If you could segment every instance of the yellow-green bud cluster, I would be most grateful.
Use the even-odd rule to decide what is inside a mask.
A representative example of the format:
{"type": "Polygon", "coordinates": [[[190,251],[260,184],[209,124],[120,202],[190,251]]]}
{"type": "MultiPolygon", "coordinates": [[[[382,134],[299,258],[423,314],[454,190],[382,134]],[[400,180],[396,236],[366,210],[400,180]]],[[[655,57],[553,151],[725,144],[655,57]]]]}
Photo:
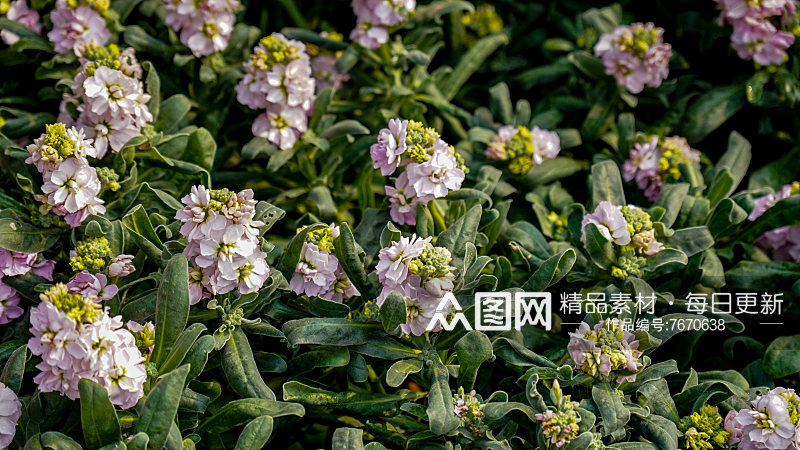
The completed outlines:
{"type": "Polygon", "coordinates": [[[0,0],[0,14],[5,15],[9,11],[10,7],[10,0],[0,0]]]}
{"type": "Polygon", "coordinates": [[[504,26],[503,20],[495,10],[494,6],[490,4],[483,4],[477,8],[474,12],[464,14],[461,19],[463,25],[469,29],[473,33],[479,37],[484,37],[488,35],[502,31],[504,26]]]}
{"type": "Polygon", "coordinates": [[[658,42],[658,31],[656,28],[650,29],[646,29],[642,27],[633,27],[631,33],[627,33],[619,39],[620,51],[633,51],[637,58],[644,59],[650,47],[658,42]]]}
{"type": "Polygon", "coordinates": [[[286,41],[274,35],[270,35],[261,39],[260,42],[261,46],[256,48],[254,53],[251,57],[251,63],[260,69],[265,70],[270,68],[276,64],[285,64],[297,58],[297,54],[296,49],[288,45],[286,41]]]}
{"type": "Polygon", "coordinates": [[[569,232],[567,218],[565,215],[560,215],[552,210],[548,216],[548,220],[552,226],[552,233],[553,237],[557,240],[566,241],[569,237],[569,232]]]}
{"type": "Polygon", "coordinates": [[[788,409],[791,423],[796,427],[800,421],[800,411],[797,410],[800,406],[800,399],[795,392],[791,391],[779,393],[788,403],[788,409]]]}
{"type": "Polygon", "coordinates": [[[623,279],[629,276],[640,277],[642,273],[641,268],[646,262],[646,258],[627,253],[618,256],[616,264],[611,271],[611,275],[617,278],[623,279]]]}
{"type": "Polygon", "coordinates": [[[85,5],[93,9],[102,15],[105,19],[112,20],[118,17],[118,15],[114,10],[110,8],[110,0],[67,0],[66,3],[70,9],[74,9],[81,5],[85,5]]]}
{"type": "Polygon", "coordinates": [[[236,308],[231,312],[227,313],[223,313],[222,317],[222,321],[225,326],[231,331],[238,327],[243,323],[244,317],[242,308],[236,308]]]}
{"type": "Polygon", "coordinates": [[[566,395],[564,401],[557,410],[541,416],[543,420],[541,424],[544,437],[549,441],[560,447],[574,440],[577,436],[581,419],[575,408],[579,403],[569,401],[570,396],[566,395]]]}
{"type": "Polygon", "coordinates": [[[110,43],[108,46],[102,46],[94,44],[89,44],[89,49],[84,53],[84,57],[92,62],[86,65],[84,71],[87,76],[93,76],[97,69],[102,66],[105,66],[115,70],[119,70],[121,66],[121,62],[117,59],[120,54],[119,46],[110,43]]]}
{"type": "MultiPolygon", "coordinates": [[[[628,363],[628,356],[621,350],[625,337],[625,333],[622,329],[620,320],[607,320],[597,330],[591,329],[584,334],[583,339],[594,342],[596,348],[603,354],[607,355],[611,366],[610,371],[625,369],[628,363]]],[[[599,362],[598,358],[586,358],[582,370],[591,376],[595,376],[599,369],[599,362]]],[[[635,352],[630,355],[635,358],[635,352]]]]}
{"type": "Polygon", "coordinates": [[[154,345],[155,337],[155,329],[148,326],[145,326],[141,331],[133,333],[135,340],[135,344],[142,354],[145,355],[149,354],[150,347],[154,345]]]}
{"type": "Polygon", "coordinates": [[[41,151],[42,159],[49,161],[54,164],[74,155],[75,153],[75,144],[74,140],[67,136],[67,128],[65,124],[60,122],[46,125],[46,131],[43,145],[41,147],[41,151]]]}
{"type": "Polygon", "coordinates": [[[307,233],[306,238],[307,242],[316,244],[319,249],[331,253],[334,251],[334,237],[330,227],[326,227],[319,229],[313,230],[307,233]]]}
{"type": "Polygon", "coordinates": [[[432,128],[426,127],[421,123],[413,120],[408,123],[406,134],[407,153],[410,158],[419,163],[422,163],[430,159],[434,144],[441,136],[432,128]]]}
{"type": "Polygon", "coordinates": [[[524,175],[530,170],[533,164],[533,156],[534,150],[531,130],[523,126],[519,126],[516,133],[506,145],[506,151],[507,159],[510,161],[508,167],[510,172],[516,175],[524,175]]]}
{"type": "Polygon", "coordinates": [[[120,187],[119,181],[119,176],[113,169],[106,167],[96,168],[97,176],[100,181],[103,188],[108,189],[112,191],[117,191],[120,187]]]}
{"type": "Polygon", "coordinates": [[[232,195],[236,195],[233,192],[226,188],[222,189],[213,189],[209,190],[209,195],[210,199],[209,204],[209,209],[211,210],[218,211],[230,201],[232,195]]]}
{"type": "Polygon", "coordinates": [[[794,180],[791,184],[790,191],[790,195],[797,195],[800,191],[800,182],[794,180]]]}
{"type": "Polygon", "coordinates": [[[671,178],[678,181],[681,177],[680,166],[684,164],[692,164],[692,162],[687,156],[687,150],[691,150],[685,138],[677,137],[664,138],[660,144],[661,156],[658,162],[659,172],[660,178],[664,179],[671,178]]]}
{"type": "Polygon", "coordinates": [[[484,415],[482,409],[483,407],[478,399],[474,390],[466,395],[463,387],[459,387],[458,392],[453,396],[454,402],[454,413],[460,418],[461,426],[467,429],[475,435],[480,437],[485,435],[487,427],[481,422],[484,415]]]}
{"type": "Polygon", "coordinates": [[[723,429],[723,419],[719,413],[718,408],[705,404],[701,410],[683,418],[678,423],[678,428],[683,434],[683,439],[685,442],[684,449],[691,450],[722,449],[728,448],[728,441],[731,434],[723,429]]]}
{"type": "Polygon", "coordinates": [[[108,241],[105,237],[101,237],[84,240],[78,242],[75,250],[76,256],[70,257],[70,266],[76,272],[84,270],[88,270],[95,273],[101,271],[105,266],[110,255],[111,251],[108,241]]]}
{"type": "Polygon", "coordinates": [[[452,256],[448,249],[441,247],[437,247],[427,244],[425,248],[420,255],[409,262],[409,271],[420,276],[423,283],[429,279],[434,278],[442,278],[449,274],[451,269],[449,264],[452,260],[452,256]]]}
{"type": "Polygon", "coordinates": [[[100,305],[94,301],[94,297],[84,297],[78,294],[74,294],[70,293],[66,285],[62,283],[58,283],[40,295],[40,300],[48,302],[52,304],[72,319],[79,323],[93,322],[98,318],[102,311],[100,305]]]}
{"type": "Polygon", "coordinates": [[[0,115],[0,129],[1,129],[5,126],[6,122],[6,120],[2,117],[0,115]]]}

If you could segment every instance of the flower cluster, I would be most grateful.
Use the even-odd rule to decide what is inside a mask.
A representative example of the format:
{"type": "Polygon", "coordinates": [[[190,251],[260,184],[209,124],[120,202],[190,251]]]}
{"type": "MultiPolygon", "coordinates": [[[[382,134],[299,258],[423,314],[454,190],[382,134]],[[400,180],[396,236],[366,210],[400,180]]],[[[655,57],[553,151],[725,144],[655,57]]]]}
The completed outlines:
{"type": "Polygon", "coordinates": [[[597,206],[594,212],[584,216],[581,226],[582,233],[581,241],[586,243],[586,229],[588,224],[594,224],[605,239],[612,242],[618,246],[618,253],[616,264],[611,270],[611,274],[618,278],[624,278],[628,276],[641,276],[641,266],[646,262],[646,258],[640,255],[653,256],[665,248],[658,240],[650,215],[640,208],[632,205],[616,206],[606,201],[602,201],[597,206]]]}
{"type": "Polygon", "coordinates": [[[648,200],[655,201],[658,197],[666,181],[677,181],[681,179],[680,166],[685,165],[699,165],[700,155],[698,151],[691,148],[685,138],[676,136],[660,139],[655,135],[645,141],[636,143],[631,151],[628,159],[623,163],[623,176],[626,181],[635,180],[638,186],[644,193],[648,200]]]}
{"type": "MultiPolygon", "coordinates": [[[[40,17],[37,11],[28,7],[26,0],[0,0],[0,15],[4,15],[7,19],[18,23],[37,33],[41,33],[41,26],[40,17]]],[[[0,31],[0,37],[6,45],[11,46],[19,40],[19,36],[14,33],[4,29],[0,31]]]]}
{"type": "Polygon", "coordinates": [[[536,126],[532,129],[522,126],[515,127],[506,125],[500,128],[497,134],[487,147],[485,154],[489,159],[504,161],[508,161],[508,170],[515,175],[524,175],[534,166],[538,166],[546,160],[555,158],[560,150],[560,140],[558,134],[552,131],[543,130],[536,126]]]}
{"type": "Polygon", "coordinates": [[[206,1],[184,0],[165,0],[165,5],[167,12],[165,19],[166,24],[179,33],[181,42],[191,50],[195,57],[200,57],[221,51],[226,48],[235,24],[235,13],[240,7],[240,0],[222,0],[206,1]]]}
{"type": "Polygon", "coordinates": [[[296,294],[304,294],[312,297],[317,296],[324,299],[340,302],[345,298],[360,295],[358,291],[351,283],[334,252],[334,241],[339,235],[339,227],[332,225],[322,228],[316,228],[307,233],[294,274],[290,281],[290,287],[296,294]]]}
{"type": "Polygon", "coordinates": [[[393,220],[400,224],[415,225],[417,205],[427,205],[432,199],[446,196],[449,191],[458,190],[465,178],[466,168],[461,157],[452,146],[443,141],[435,130],[424,126],[419,122],[397,119],[390,119],[387,127],[379,132],[377,143],[371,146],[370,152],[375,168],[381,170],[382,175],[387,176],[394,174],[401,166],[405,169],[396,179],[395,186],[384,186],[391,205],[390,213],[393,220]]]}
{"type": "Polygon", "coordinates": [[[612,372],[637,372],[644,366],[640,360],[642,353],[638,350],[639,342],[632,333],[623,330],[620,319],[606,319],[601,321],[592,328],[583,321],[575,333],[570,333],[569,352],[578,369],[593,377],[600,375],[608,377],[616,376],[616,383],[631,382],[635,381],[636,374],[625,375],[612,372]]]}
{"type": "Polygon", "coordinates": [[[635,23],[630,25],[619,26],[611,32],[602,35],[594,48],[594,54],[601,58],[604,65],[606,74],[614,76],[619,84],[634,94],[641,92],[645,86],[658,87],[668,75],[668,64],[672,53],[671,46],[663,42],[663,29],[656,27],[651,23],[635,23]]]}
{"type": "Polygon", "coordinates": [[[765,449],[774,450],[789,450],[796,449],[800,443],[800,400],[794,390],[778,387],[763,395],[757,397],[751,404],[751,408],[738,411],[730,411],[725,419],[725,429],[730,435],[729,444],[738,443],[738,450],[749,450],[765,449]]]}
{"type": "Polygon", "coordinates": [[[152,353],[155,341],[155,328],[153,322],[147,322],[143,325],[133,321],[128,321],[126,325],[128,329],[134,336],[136,346],[145,358],[149,360],[150,354],[152,353]]]}
{"type": "Polygon", "coordinates": [[[389,34],[387,27],[399,25],[406,20],[416,7],[416,0],[352,0],[351,4],[357,19],[357,24],[350,34],[350,39],[369,49],[376,49],[388,41],[389,34]]]}
{"type": "MultiPolygon", "coordinates": [[[[316,80],[316,89],[318,93],[328,87],[338,89],[345,82],[349,79],[349,75],[345,73],[341,73],[336,67],[336,62],[344,51],[329,51],[312,44],[307,44],[307,52],[311,58],[310,61],[314,79],[316,80]]],[[[322,31],[319,36],[338,42],[343,42],[343,36],[339,33],[322,31]]]]}
{"type": "Polygon", "coordinates": [[[97,273],[103,270],[108,262],[111,252],[108,240],[103,236],[95,238],[91,238],[77,242],[74,250],[70,251],[70,266],[75,271],[89,271],[93,273],[97,273]]]}
{"type": "Polygon", "coordinates": [[[720,26],[726,22],[733,27],[731,45],[742,60],[751,60],[763,66],[783,64],[788,58],[786,51],[794,42],[795,38],[792,31],[796,24],[796,7],[795,0],[774,0],[764,1],[742,0],[716,0],[721,12],[719,19],[720,26]]]}
{"type": "Polygon", "coordinates": [[[694,412],[690,415],[683,418],[678,422],[678,429],[682,433],[684,442],[684,448],[690,450],[723,449],[728,448],[728,442],[731,434],[723,429],[723,419],[716,407],[706,404],[702,406],[699,412],[694,412]]]}
{"type": "Polygon", "coordinates": [[[22,405],[14,391],[1,382],[0,384],[0,448],[5,448],[9,447],[15,435],[17,423],[21,416],[22,405]]]}
{"type": "Polygon", "coordinates": [[[551,398],[555,404],[555,409],[548,409],[541,413],[535,415],[536,420],[540,421],[544,438],[556,447],[560,448],[568,444],[578,436],[579,426],[581,418],[576,409],[579,403],[571,401],[570,395],[562,395],[558,380],[553,380],[553,386],[551,390],[551,398]]]}
{"type": "MultiPolygon", "coordinates": [[[[756,243],[763,247],[772,249],[774,259],[781,261],[800,261],[800,225],[796,225],[778,228],[767,232],[758,239],[756,243]]],[[[800,183],[794,182],[791,184],[783,186],[779,192],[760,197],[754,200],[755,206],[749,217],[750,220],[755,220],[779,201],[793,195],[800,193],[800,183]]]]}
{"type": "Polygon", "coordinates": [[[459,387],[458,392],[453,395],[454,407],[453,413],[460,419],[461,427],[468,429],[474,435],[478,437],[486,436],[487,426],[483,424],[482,420],[484,415],[483,406],[480,401],[476,396],[476,391],[474,390],[466,394],[463,387],[459,387]]]}
{"type": "Polygon", "coordinates": [[[183,223],[179,233],[189,241],[183,252],[192,264],[190,268],[190,292],[192,305],[212,294],[224,294],[237,288],[240,295],[258,291],[269,276],[269,268],[266,261],[266,255],[261,249],[259,227],[264,225],[262,221],[254,220],[257,201],[253,199],[253,191],[248,188],[237,193],[227,189],[209,190],[201,185],[191,187],[191,193],[181,199],[185,207],[177,212],[175,218],[183,223]]]}
{"type": "Polygon", "coordinates": [[[40,295],[41,303],[30,310],[31,336],[27,344],[33,354],[41,357],[42,361],[36,366],[40,371],[34,379],[41,392],[58,392],[73,400],[79,397],[78,383],[81,378],[93,380],[107,389],[111,402],[123,409],[133,407],[144,394],[143,387],[147,377],[142,355],[136,346],[134,335],[124,328],[121,316],[111,317],[107,310],[102,309],[96,296],[72,293],[66,285],[59,283],[40,295]]]}
{"type": "Polygon", "coordinates": [[[299,41],[287,39],[279,33],[274,33],[262,39],[256,47],[248,62],[244,63],[245,75],[236,88],[238,101],[254,110],[267,109],[255,119],[251,129],[255,136],[266,138],[282,150],[293,148],[300,134],[307,130],[308,116],[313,110],[315,86],[310,60],[304,44],[299,41]]]}
{"type": "Polygon", "coordinates": [[[145,93],[142,81],[142,70],[136,58],[133,47],[121,51],[115,44],[105,46],[89,45],[80,57],[81,67],[77,73],[72,85],[73,95],[65,94],[60,109],[59,120],[69,125],[74,125],[83,129],[86,135],[93,138],[97,158],[102,158],[108,151],[119,152],[130,139],[139,135],[143,127],[154,119],[147,105],[151,95],[145,93]],[[74,117],[69,113],[74,112],[78,115],[74,117]]]}
{"type": "Polygon", "coordinates": [[[432,246],[430,237],[422,239],[414,235],[410,237],[401,237],[399,241],[392,242],[389,247],[381,249],[379,253],[379,261],[376,267],[378,278],[383,287],[377,300],[379,307],[393,290],[405,297],[407,309],[407,323],[400,326],[404,334],[422,335],[431,320],[442,297],[454,290],[455,268],[449,265],[452,259],[450,252],[446,248],[432,246]]]}
{"type": "Polygon", "coordinates": [[[110,2],[97,0],[57,0],[56,7],[50,14],[50,18],[53,24],[53,28],[48,34],[48,38],[54,45],[56,53],[67,53],[72,52],[79,56],[91,45],[105,45],[112,39],[104,17],[111,15],[110,2]]]}
{"type": "Polygon", "coordinates": [[[470,46],[477,42],[477,38],[481,38],[491,34],[497,33],[503,30],[504,26],[503,20],[497,12],[492,4],[487,3],[479,6],[474,11],[463,14],[461,18],[461,22],[464,27],[471,32],[467,36],[467,41],[470,46]]]}
{"type": "Polygon", "coordinates": [[[11,321],[23,315],[24,311],[19,305],[20,296],[17,291],[3,283],[4,277],[11,277],[25,274],[29,272],[52,282],[53,270],[56,262],[42,258],[39,258],[38,254],[31,254],[15,252],[0,247],[0,325],[9,323],[11,321]]]}
{"type": "Polygon", "coordinates": [[[84,139],[84,131],[75,127],[67,128],[62,122],[46,126],[46,132],[26,148],[31,156],[24,161],[35,166],[43,176],[42,195],[36,195],[37,199],[44,203],[41,209],[42,215],[51,212],[64,217],[69,226],[76,227],[93,214],[105,213],[104,201],[99,198],[102,188],[102,184],[94,167],[90,166],[87,157],[97,157],[97,151],[92,145],[92,141],[84,139]]]}
{"type": "Polygon", "coordinates": [[[108,300],[114,297],[118,291],[118,287],[114,284],[109,285],[107,277],[103,274],[93,274],[87,270],[83,270],[76,275],[67,285],[68,291],[73,294],[77,294],[83,297],[95,297],[97,302],[108,300]]]}

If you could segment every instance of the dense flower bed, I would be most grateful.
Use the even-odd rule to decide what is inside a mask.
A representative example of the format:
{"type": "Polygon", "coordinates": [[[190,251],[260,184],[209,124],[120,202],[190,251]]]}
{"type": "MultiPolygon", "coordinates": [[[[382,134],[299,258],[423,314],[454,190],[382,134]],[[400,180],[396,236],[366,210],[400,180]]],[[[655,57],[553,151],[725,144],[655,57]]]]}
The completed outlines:
{"type": "Polygon", "coordinates": [[[0,0],[0,307],[0,448],[107,449],[267,448],[398,449],[800,449],[800,335],[796,334],[800,288],[800,149],[797,145],[800,56],[794,42],[800,31],[796,0],[717,0],[641,3],[380,0],[251,2],[235,0],[0,0]]]}

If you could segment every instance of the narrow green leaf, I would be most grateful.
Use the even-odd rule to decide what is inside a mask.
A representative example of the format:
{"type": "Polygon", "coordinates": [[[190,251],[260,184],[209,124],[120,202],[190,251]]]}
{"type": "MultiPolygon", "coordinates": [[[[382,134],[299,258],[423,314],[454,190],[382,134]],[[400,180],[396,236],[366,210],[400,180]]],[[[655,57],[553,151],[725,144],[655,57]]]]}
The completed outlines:
{"type": "Polygon", "coordinates": [[[150,360],[157,365],[161,364],[178,336],[185,329],[188,319],[189,311],[188,262],[183,255],[179,254],[172,257],[165,268],[158,288],[155,319],[155,338],[154,347],[150,360]]]}
{"type": "Polygon", "coordinates": [[[222,351],[222,367],[232,389],[243,397],[259,398],[269,400],[275,400],[275,396],[271,389],[265,383],[258,370],[247,336],[240,328],[235,328],[222,351]]]}
{"type": "Polygon", "coordinates": [[[145,399],[134,430],[135,433],[144,432],[150,438],[146,448],[158,450],[162,449],[167,441],[168,435],[173,424],[178,408],[186,377],[190,369],[189,365],[184,365],[160,377],[145,399]]]}
{"type": "Polygon", "coordinates": [[[82,378],[79,382],[81,417],[81,422],[86,446],[91,450],[115,443],[122,439],[120,427],[114,407],[109,399],[107,390],[94,381],[82,378]]]}

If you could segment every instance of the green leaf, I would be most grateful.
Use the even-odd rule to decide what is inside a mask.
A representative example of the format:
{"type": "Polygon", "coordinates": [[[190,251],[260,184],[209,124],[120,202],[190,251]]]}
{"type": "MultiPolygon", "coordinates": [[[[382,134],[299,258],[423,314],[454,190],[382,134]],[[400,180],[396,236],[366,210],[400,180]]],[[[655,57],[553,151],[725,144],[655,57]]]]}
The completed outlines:
{"type": "Polygon", "coordinates": [[[618,166],[614,161],[607,160],[592,165],[590,178],[592,195],[591,209],[594,210],[601,201],[607,201],[616,206],[621,206],[626,204],[624,190],[618,166]]]}
{"type": "Polygon", "coordinates": [[[353,136],[370,134],[369,129],[356,120],[349,119],[343,120],[331,126],[319,134],[319,137],[330,140],[340,136],[349,135],[353,136]]]}
{"type": "Polygon", "coordinates": [[[459,62],[450,75],[443,80],[439,85],[441,92],[446,100],[452,100],[460,89],[489,56],[495,52],[500,46],[508,43],[509,39],[507,35],[499,33],[484,37],[474,44],[462,57],[459,62]]]}
{"type": "Polygon", "coordinates": [[[606,383],[593,385],[591,392],[592,399],[596,405],[602,418],[602,436],[608,436],[618,430],[623,430],[630,419],[630,412],[623,404],[618,394],[606,383]]]}
{"type": "Polygon", "coordinates": [[[475,11],[475,8],[473,4],[467,1],[459,0],[438,0],[427,4],[418,6],[415,11],[414,19],[421,23],[427,22],[431,20],[438,19],[442,16],[458,11],[471,12],[475,11]]]}
{"type": "Polygon", "coordinates": [[[316,368],[337,367],[343,367],[348,365],[351,361],[350,354],[347,348],[331,346],[320,346],[295,356],[290,359],[288,368],[295,374],[300,374],[311,371],[316,368]]]}
{"type": "Polygon", "coordinates": [[[82,378],[79,382],[81,417],[81,421],[86,446],[90,449],[95,449],[118,442],[122,439],[120,427],[114,407],[109,399],[107,390],[94,381],[82,378]]]}
{"type": "Polygon", "coordinates": [[[166,266],[158,288],[155,319],[155,336],[154,347],[150,361],[157,365],[161,364],[178,336],[183,331],[187,324],[189,312],[188,263],[183,255],[179,254],[172,257],[166,266]]]}
{"type": "Polygon", "coordinates": [[[160,377],[145,399],[134,430],[135,433],[142,432],[146,433],[149,438],[147,449],[162,449],[167,441],[167,437],[174,422],[186,378],[190,368],[188,365],[184,365],[160,377]]]}
{"type": "Polygon", "coordinates": [[[395,362],[388,370],[386,376],[386,382],[391,387],[398,387],[404,382],[408,375],[419,372],[423,369],[423,364],[421,360],[417,358],[413,359],[405,359],[395,362]]]}
{"type": "Polygon", "coordinates": [[[60,231],[49,229],[43,229],[20,221],[4,218],[0,220],[0,247],[16,252],[27,253],[38,253],[47,250],[57,242],[60,235],[60,231]]]}
{"type": "Polygon", "coordinates": [[[575,250],[571,248],[567,248],[558,254],[547,259],[531,276],[521,287],[522,290],[528,292],[542,292],[548,287],[553,285],[563,278],[570,271],[576,260],[577,256],[575,250]]]}
{"type": "Polygon", "coordinates": [[[274,418],[290,415],[301,417],[306,413],[303,406],[297,403],[288,403],[257,398],[247,398],[228,402],[220,408],[210,417],[205,420],[196,428],[195,432],[200,435],[205,433],[212,434],[218,434],[246,423],[258,417],[267,416],[274,418]]]}
{"type": "MultiPolygon", "coordinates": [[[[176,94],[164,100],[160,105],[160,110],[158,118],[153,125],[156,130],[167,133],[177,128],[180,123],[191,109],[191,104],[189,99],[185,96],[181,94],[176,94]]],[[[126,27],[129,29],[132,27],[126,27]]]]}
{"type": "Polygon", "coordinates": [[[407,312],[405,300],[403,296],[393,290],[388,295],[380,308],[380,319],[384,329],[388,334],[399,335],[399,328],[401,324],[405,324],[407,319],[407,312]]]}
{"type": "Polygon", "coordinates": [[[286,322],[282,328],[288,342],[291,347],[303,344],[333,345],[340,346],[349,346],[365,344],[372,338],[378,338],[384,335],[383,327],[378,324],[360,322],[343,318],[305,318],[286,322]]]}
{"type": "Polygon", "coordinates": [[[138,54],[155,56],[163,60],[171,60],[173,52],[171,48],[159,40],[151,36],[142,28],[136,25],[129,25],[125,27],[124,36],[124,42],[134,48],[138,54]]]}
{"type": "Polygon", "coordinates": [[[680,418],[677,408],[670,394],[669,388],[665,379],[661,378],[643,384],[637,391],[638,400],[640,405],[649,407],[652,412],[673,422],[677,423],[680,418]]]}
{"type": "Polygon", "coordinates": [[[273,430],[274,421],[272,417],[268,415],[264,415],[255,418],[246,425],[242,431],[233,450],[247,450],[251,449],[264,448],[273,430]]]}
{"type": "Polygon", "coordinates": [[[687,110],[682,125],[680,135],[685,136],[690,143],[695,143],[702,140],[740,110],[746,103],[743,85],[738,83],[728,86],[720,87],[710,90],[693,101],[687,110]]]}
{"type": "Polygon", "coordinates": [[[41,445],[42,447],[57,450],[82,450],[82,447],[74,440],[64,434],[54,431],[49,431],[42,434],[40,438],[41,445]]]}
{"type": "Polygon", "coordinates": [[[136,206],[122,218],[123,225],[128,231],[137,247],[141,249],[150,260],[160,265],[162,261],[161,257],[165,246],[157,235],[147,214],[142,204],[136,206]]]}
{"type": "Polygon", "coordinates": [[[27,360],[27,345],[22,345],[13,352],[8,359],[0,375],[0,382],[8,387],[18,395],[20,392],[21,386],[24,375],[25,367],[27,360]]]}
{"type": "Polygon", "coordinates": [[[150,95],[150,99],[147,104],[148,109],[156,120],[159,115],[161,99],[160,84],[160,80],[156,69],[150,61],[145,61],[141,64],[143,69],[147,72],[145,79],[145,85],[147,94],[150,95]]]}
{"type": "Polygon", "coordinates": [[[585,239],[585,247],[593,262],[599,267],[603,269],[607,269],[616,262],[616,257],[612,241],[607,240],[599,230],[596,225],[592,223],[588,223],[583,230],[583,235],[585,239]]]}
{"type": "Polygon", "coordinates": [[[438,357],[433,360],[433,365],[430,371],[431,377],[430,382],[431,386],[428,395],[428,402],[427,413],[429,418],[430,430],[437,435],[444,435],[453,432],[459,425],[460,421],[454,413],[453,395],[450,389],[449,382],[449,373],[447,369],[438,357]]]}
{"type": "Polygon", "coordinates": [[[334,240],[334,251],[343,269],[353,285],[365,299],[370,300],[376,298],[377,294],[371,282],[368,280],[363,260],[364,252],[358,247],[350,227],[347,223],[342,223],[340,227],[340,235],[334,240]]]}
{"type": "Polygon", "coordinates": [[[714,238],[705,226],[696,227],[686,228],[678,230],[671,236],[663,238],[663,242],[667,247],[676,249],[684,253],[688,258],[714,246],[714,238]]]}
{"type": "Polygon", "coordinates": [[[658,415],[651,415],[638,419],[638,426],[641,432],[644,437],[658,445],[661,449],[676,450],[680,448],[678,436],[678,430],[676,424],[665,418],[658,415]]]}
{"type": "Polygon", "coordinates": [[[605,76],[605,69],[602,61],[598,58],[590,54],[589,52],[581,50],[571,52],[566,59],[585,75],[594,80],[600,79],[605,76]]]}
{"type": "Polygon", "coordinates": [[[231,387],[234,391],[243,397],[259,398],[269,400],[275,400],[275,396],[271,389],[265,383],[258,370],[247,336],[240,328],[236,328],[232,333],[221,354],[222,368],[231,387]]]}
{"type": "Polygon", "coordinates": [[[202,323],[194,323],[180,333],[170,351],[159,368],[159,373],[163,374],[171,371],[178,367],[184,360],[187,354],[199,337],[207,328],[202,323]]]}
{"type": "Polygon", "coordinates": [[[348,411],[358,414],[367,415],[391,415],[398,410],[403,403],[412,402],[424,397],[425,393],[400,390],[393,394],[377,394],[348,391],[344,392],[335,392],[313,387],[298,381],[288,381],[283,386],[283,400],[288,401],[294,401],[306,404],[348,411]]]}
{"type": "Polygon", "coordinates": [[[466,243],[475,243],[478,227],[483,210],[480,205],[476,205],[471,208],[461,217],[440,233],[436,241],[436,245],[447,248],[451,253],[453,257],[453,265],[457,267],[460,266],[466,251],[466,243]]]}
{"type": "Polygon", "coordinates": [[[797,357],[800,347],[800,334],[796,335],[779,337],[770,343],[764,354],[762,365],[766,374],[773,378],[783,378],[794,374],[800,371],[800,361],[797,357]]]}
{"type": "Polygon", "coordinates": [[[182,159],[188,162],[193,163],[209,171],[213,168],[214,159],[217,149],[217,145],[213,137],[209,131],[204,128],[199,128],[189,135],[187,146],[182,159]]]}
{"type": "Polygon", "coordinates": [[[363,441],[363,430],[354,428],[337,428],[334,432],[331,445],[331,449],[352,450],[364,450],[363,441]]]}
{"type": "Polygon", "coordinates": [[[473,389],[479,368],[482,363],[494,359],[492,344],[487,335],[482,332],[473,330],[467,333],[456,342],[455,347],[459,363],[459,370],[458,385],[464,387],[465,391],[470,391],[473,389]]]}
{"type": "Polygon", "coordinates": [[[665,208],[665,213],[659,221],[667,227],[672,226],[680,213],[684,198],[688,195],[690,185],[687,183],[664,184],[660,194],[653,206],[665,208]]]}

